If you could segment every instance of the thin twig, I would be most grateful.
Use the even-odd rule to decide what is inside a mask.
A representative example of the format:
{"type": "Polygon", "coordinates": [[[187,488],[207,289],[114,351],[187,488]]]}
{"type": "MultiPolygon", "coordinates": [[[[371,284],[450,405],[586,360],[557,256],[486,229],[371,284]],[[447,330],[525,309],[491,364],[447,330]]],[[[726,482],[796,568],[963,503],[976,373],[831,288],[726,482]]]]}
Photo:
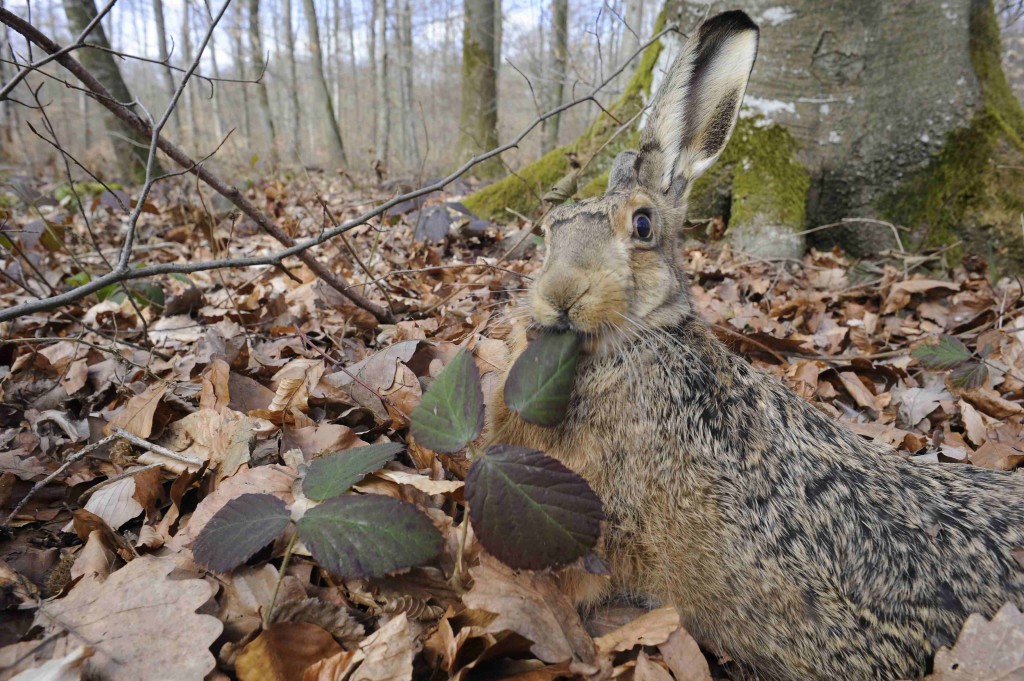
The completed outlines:
{"type": "Polygon", "coordinates": [[[153,453],[185,464],[189,466],[201,467],[205,462],[198,458],[175,452],[163,446],[152,443],[145,439],[137,436],[119,427],[113,429],[114,434],[136,445],[153,453]]]}

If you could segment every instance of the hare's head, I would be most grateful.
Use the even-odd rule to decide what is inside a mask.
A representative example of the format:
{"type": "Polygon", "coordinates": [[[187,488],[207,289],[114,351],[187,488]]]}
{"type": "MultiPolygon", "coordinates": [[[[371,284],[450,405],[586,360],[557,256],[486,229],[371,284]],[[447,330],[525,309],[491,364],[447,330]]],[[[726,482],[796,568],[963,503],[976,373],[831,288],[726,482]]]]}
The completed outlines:
{"type": "Polygon", "coordinates": [[[544,328],[572,330],[597,337],[631,323],[663,328],[677,323],[691,311],[686,278],[677,260],[688,195],[694,181],[717,160],[732,133],[757,51],[758,28],[745,13],[736,10],[717,15],[702,24],[670,69],[657,95],[640,140],[640,150],[620,153],[610,172],[607,193],[602,197],[562,206],[550,212],[542,225],[547,245],[543,271],[532,289],[530,300],[534,319],[544,328]]]}

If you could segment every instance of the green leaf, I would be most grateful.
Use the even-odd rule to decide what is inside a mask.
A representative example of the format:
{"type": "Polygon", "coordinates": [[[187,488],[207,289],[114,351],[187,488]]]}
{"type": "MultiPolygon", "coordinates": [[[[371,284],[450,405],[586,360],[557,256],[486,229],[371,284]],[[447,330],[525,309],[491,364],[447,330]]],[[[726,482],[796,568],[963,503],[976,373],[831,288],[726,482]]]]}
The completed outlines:
{"type": "Polygon", "coordinates": [[[83,286],[91,281],[91,277],[88,272],[81,271],[67,278],[64,281],[69,285],[74,287],[83,286]]]}
{"type": "Polygon", "coordinates": [[[950,375],[950,383],[955,387],[963,389],[974,389],[984,385],[988,377],[988,367],[981,363],[972,361],[964,363],[952,371],[950,375]]]}
{"type": "Polygon", "coordinates": [[[568,407],[579,357],[580,340],[574,333],[544,334],[532,342],[514,364],[510,372],[504,388],[504,398],[507,405],[526,421],[537,425],[550,427],[558,424],[564,417],[568,407]]]}
{"type": "Polygon", "coordinates": [[[436,557],[442,549],[442,537],[429,519],[412,504],[381,495],[370,494],[358,496],[350,495],[335,497],[307,511],[298,523],[299,536],[320,565],[331,572],[345,578],[364,578],[379,577],[389,572],[422,564],[436,557]]]}
{"type": "Polygon", "coordinates": [[[434,381],[411,416],[411,433],[419,443],[437,452],[454,453],[462,449],[479,435],[483,428],[484,416],[483,398],[479,373],[472,356],[465,350],[461,350],[434,381]]]}
{"type": "Polygon", "coordinates": [[[487,454],[473,463],[466,479],[466,497],[474,530],[486,550],[509,566],[522,569],[538,569],[566,564],[586,554],[595,546],[604,516],[600,500],[585,480],[556,460],[538,451],[509,445],[497,445],[489,448],[487,454]]]}
{"type": "Polygon", "coordinates": [[[215,572],[227,572],[242,564],[262,548],[278,537],[287,526],[290,520],[289,510],[282,500],[270,494],[244,494],[228,502],[212,517],[202,530],[194,543],[193,552],[196,562],[215,572]]]}
{"type": "Polygon", "coordinates": [[[932,370],[945,370],[952,369],[972,357],[971,353],[960,340],[952,336],[943,334],[936,344],[919,346],[910,353],[916,358],[924,368],[932,370]]]}
{"type": "Polygon", "coordinates": [[[359,447],[317,458],[310,464],[302,485],[303,493],[311,499],[319,501],[342,494],[367,474],[379,470],[396,456],[404,448],[400,443],[388,442],[359,447]]]}

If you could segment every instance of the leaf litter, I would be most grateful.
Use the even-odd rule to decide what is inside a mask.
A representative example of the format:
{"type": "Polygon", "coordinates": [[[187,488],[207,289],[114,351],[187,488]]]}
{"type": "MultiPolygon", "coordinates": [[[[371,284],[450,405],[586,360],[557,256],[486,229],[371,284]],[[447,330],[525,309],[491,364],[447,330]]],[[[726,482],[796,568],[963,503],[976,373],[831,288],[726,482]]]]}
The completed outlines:
{"type": "MultiPolygon", "coordinates": [[[[418,408],[449,409],[444,397],[468,382],[428,392],[451,362],[463,363],[454,379],[479,374],[486,394],[506,365],[505,343],[520,333],[525,315],[522,293],[541,262],[531,242],[516,249],[496,227],[416,241],[416,216],[398,211],[348,234],[363,263],[355,264],[340,243],[323,244],[317,254],[369,295],[399,313],[397,324],[380,324],[290,259],[283,266],[177,275],[155,280],[163,306],[115,295],[90,298],[56,313],[26,317],[5,327],[0,352],[0,516],[5,519],[35,485],[67,463],[53,480],[33,493],[0,533],[0,678],[42,678],[51,669],[72,680],[97,671],[105,678],[384,679],[727,678],[731,663],[698,646],[670,610],[622,609],[632,619],[595,637],[588,624],[566,600],[551,573],[515,571],[488,557],[467,518],[463,486],[471,465],[462,449],[481,432],[481,412],[462,412],[457,433],[436,428],[410,434],[410,417],[418,408]],[[219,510],[259,494],[279,525],[286,506],[301,524],[306,476],[317,469],[322,499],[355,483],[339,500],[391,497],[441,534],[440,553],[424,566],[382,576],[333,574],[299,546],[283,567],[288,534],[257,536],[239,549],[243,566],[227,573],[206,572],[192,555],[200,534],[219,510]],[[74,461],[71,455],[117,428],[203,464],[190,465],[121,439],[74,461]],[[351,460],[326,458],[365,446],[377,447],[351,460]]],[[[854,263],[837,252],[811,252],[799,262],[771,262],[733,251],[725,243],[690,243],[683,254],[696,306],[726,343],[826,413],[909,458],[1009,470],[1024,464],[1024,296],[1019,279],[996,277],[975,262],[950,269],[938,261],[854,263]]],[[[229,243],[232,257],[269,253],[276,246],[248,222],[208,215],[186,189],[170,188],[157,195],[139,225],[149,261],[171,263],[213,258],[229,243]]],[[[1006,607],[992,621],[972,615],[955,647],[938,653],[934,679],[981,678],[1017,667],[1024,626],[1017,611],[1006,607]]],[[[364,208],[373,189],[347,187],[339,180],[308,178],[292,182],[262,181],[249,189],[294,235],[317,233],[325,219],[309,209],[320,195],[337,218],[364,208]]],[[[89,237],[79,215],[58,205],[42,205],[46,220],[64,225],[65,243],[25,246],[49,284],[88,275],[66,252],[83,253],[89,237]]],[[[10,257],[1,262],[0,305],[11,306],[46,291],[10,257]]],[[[100,203],[88,210],[103,247],[117,246],[119,215],[100,203]]],[[[8,227],[19,230],[38,215],[14,209],[8,227]]],[[[528,407],[529,386],[514,398],[528,407]]]]}

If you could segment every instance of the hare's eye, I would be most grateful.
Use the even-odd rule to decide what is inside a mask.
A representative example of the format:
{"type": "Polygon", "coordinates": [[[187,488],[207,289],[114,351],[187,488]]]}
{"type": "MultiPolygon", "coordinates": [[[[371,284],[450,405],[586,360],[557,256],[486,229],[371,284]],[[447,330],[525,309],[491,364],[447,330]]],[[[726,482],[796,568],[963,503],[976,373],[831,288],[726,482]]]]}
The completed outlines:
{"type": "Polygon", "coordinates": [[[633,234],[639,239],[646,241],[650,240],[653,235],[653,231],[651,221],[649,216],[642,212],[638,212],[633,215],[632,221],[633,223],[633,234]]]}

